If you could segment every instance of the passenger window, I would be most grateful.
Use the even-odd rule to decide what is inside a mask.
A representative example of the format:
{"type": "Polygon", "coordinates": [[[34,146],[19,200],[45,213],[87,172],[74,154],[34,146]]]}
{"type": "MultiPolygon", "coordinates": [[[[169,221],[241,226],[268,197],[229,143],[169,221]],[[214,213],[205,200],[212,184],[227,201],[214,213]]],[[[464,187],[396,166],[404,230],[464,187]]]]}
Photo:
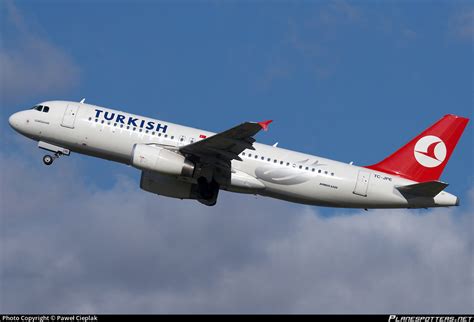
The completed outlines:
{"type": "Polygon", "coordinates": [[[271,158],[268,158],[267,161],[270,162],[271,160],[271,158]]]}
{"type": "Polygon", "coordinates": [[[334,173],[331,173],[331,176],[334,176],[334,173]]]}
{"type": "Polygon", "coordinates": [[[242,152],[242,155],[245,156],[246,155],[245,152],[242,152]]]}
{"type": "Polygon", "coordinates": [[[282,166],[284,162],[282,161],[280,161],[280,163],[282,166]]]}
{"type": "Polygon", "coordinates": [[[278,160],[274,159],[274,163],[277,163],[277,161],[278,160]]]}
{"type": "Polygon", "coordinates": [[[306,167],[305,170],[309,170],[309,167],[306,167]]]}
{"type": "Polygon", "coordinates": [[[302,165],[301,166],[300,164],[299,169],[302,169],[302,165]]]}
{"type": "Polygon", "coordinates": [[[286,166],[289,166],[291,164],[288,162],[287,161],[286,166]]]}
{"type": "Polygon", "coordinates": [[[320,170],[319,168],[318,173],[321,173],[321,169],[320,170]]]}
{"type": "Polygon", "coordinates": [[[49,107],[48,106],[44,106],[43,108],[43,112],[48,113],[49,111],[49,107]]]}
{"type": "Polygon", "coordinates": [[[255,155],[255,159],[259,158],[258,157],[258,155],[255,155]]]}
{"type": "Polygon", "coordinates": [[[262,156],[261,159],[262,160],[266,159],[262,156]]]}
{"type": "Polygon", "coordinates": [[[323,172],[327,175],[328,173],[328,171],[323,172]]]}
{"type": "Polygon", "coordinates": [[[312,172],[315,172],[315,168],[312,168],[312,172]]]}
{"type": "Polygon", "coordinates": [[[250,153],[249,152],[248,157],[251,157],[253,155],[250,153]]]}

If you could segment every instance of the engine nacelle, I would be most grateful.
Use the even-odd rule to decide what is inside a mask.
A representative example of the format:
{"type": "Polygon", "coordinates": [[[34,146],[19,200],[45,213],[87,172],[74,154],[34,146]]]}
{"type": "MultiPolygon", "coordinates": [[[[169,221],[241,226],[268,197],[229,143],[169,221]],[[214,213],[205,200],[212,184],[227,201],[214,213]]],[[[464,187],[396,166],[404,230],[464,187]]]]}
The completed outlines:
{"type": "Polygon", "coordinates": [[[204,204],[210,206],[216,205],[219,189],[218,184],[214,181],[210,183],[205,183],[205,179],[202,181],[198,180],[198,184],[181,181],[177,178],[173,176],[165,175],[156,172],[148,171],[142,171],[140,183],[140,188],[146,191],[163,196],[182,199],[195,199],[204,204]]]}
{"type": "Polygon", "coordinates": [[[194,170],[194,164],[188,160],[183,155],[157,146],[141,144],[135,144],[132,151],[131,165],[141,170],[158,172],[164,174],[188,177],[192,177],[194,170]]]}
{"type": "Polygon", "coordinates": [[[140,183],[140,188],[146,191],[160,195],[174,198],[185,199],[197,199],[197,196],[195,190],[196,185],[186,182],[179,181],[176,177],[165,175],[160,174],[155,172],[147,171],[142,171],[140,183]]]}

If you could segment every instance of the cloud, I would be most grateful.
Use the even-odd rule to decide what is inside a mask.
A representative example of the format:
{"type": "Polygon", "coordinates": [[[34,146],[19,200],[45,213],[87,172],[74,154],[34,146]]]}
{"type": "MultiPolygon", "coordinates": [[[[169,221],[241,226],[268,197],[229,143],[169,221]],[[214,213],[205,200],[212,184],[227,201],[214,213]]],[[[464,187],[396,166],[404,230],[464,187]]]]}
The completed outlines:
{"type": "Polygon", "coordinates": [[[452,17],[450,25],[451,31],[456,36],[461,39],[465,39],[472,42],[474,39],[474,8],[469,8],[465,10],[457,13],[452,17]]]}
{"type": "Polygon", "coordinates": [[[16,103],[27,98],[64,92],[78,84],[80,76],[79,68],[72,58],[61,48],[36,32],[32,31],[30,24],[22,15],[12,2],[7,1],[2,4],[5,9],[2,36],[4,40],[0,46],[0,92],[3,103],[16,103]]]}
{"type": "Polygon", "coordinates": [[[264,66],[261,77],[257,80],[257,85],[264,90],[268,89],[277,81],[293,78],[296,73],[308,73],[318,80],[323,80],[332,76],[335,63],[334,62],[333,54],[330,54],[330,46],[327,39],[333,39],[336,33],[341,32],[341,28],[346,27],[352,24],[356,24],[361,21],[362,13],[358,8],[344,1],[331,1],[322,5],[318,5],[311,9],[309,13],[304,17],[288,18],[286,30],[281,36],[281,40],[274,44],[267,55],[268,61],[264,66]]]}
{"type": "Polygon", "coordinates": [[[338,64],[338,50],[333,50],[334,45],[341,36],[356,26],[361,27],[366,19],[361,8],[343,0],[334,0],[308,7],[308,12],[302,16],[288,18],[286,30],[281,36],[281,40],[273,45],[267,56],[269,61],[265,65],[258,83],[262,89],[269,89],[275,82],[291,78],[298,74],[307,73],[318,81],[325,80],[332,77],[338,64]]]}
{"type": "Polygon", "coordinates": [[[77,167],[73,156],[59,160],[51,167],[43,167],[38,160],[29,160],[20,154],[8,156],[2,153],[0,157],[1,172],[0,279],[0,311],[37,313],[55,311],[64,312],[140,313],[181,312],[319,312],[421,312],[426,313],[467,312],[473,309],[473,268],[472,205],[474,190],[470,193],[471,205],[458,208],[423,211],[394,210],[361,212],[338,210],[330,218],[318,215],[318,208],[295,205],[266,198],[222,193],[217,206],[209,208],[192,201],[182,201],[159,197],[139,190],[137,178],[117,177],[112,188],[100,188],[87,184],[81,179],[88,175],[77,167]]]}
{"type": "Polygon", "coordinates": [[[335,1],[329,1],[328,3],[319,13],[317,21],[318,24],[327,27],[333,27],[337,25],[346,24],[356,23],[360,22],[363,16],[361,10],[357,7],[345,1],[339,0],[335,1]]]}

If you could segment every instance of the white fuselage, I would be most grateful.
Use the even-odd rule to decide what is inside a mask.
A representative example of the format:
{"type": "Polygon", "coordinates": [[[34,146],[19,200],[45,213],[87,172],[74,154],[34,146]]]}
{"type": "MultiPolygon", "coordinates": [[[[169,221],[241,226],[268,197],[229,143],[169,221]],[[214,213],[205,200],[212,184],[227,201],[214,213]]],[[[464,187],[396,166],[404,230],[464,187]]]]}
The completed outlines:
{"type": "MultiPolygon", "coordinates": [[[[417,198],[408,200],[394,187],[416,183],[397,176],[323,158],[254,142],[254,150],[246,150],[240,154],[242,161],[232,160],[232,170],[254,177],[264,185],[263,189],[246,191],[231,185],[221,188],[231,191],[258,194],[299,203],[336,207],[361,208],[413,208],[457,205],[457,198],[453,195],[443,191],[434,198],[417,198]]],[[[48,113],[32,110],[28,110],[16,113],[10,119],[10,124],[20,133],[32,139],[63,147],[72,151],[130,165],[134,145],[138,143],[146,144],[155,143],[163,146],[180,147],[213,135],[211,132],[153,119],[88,104],[64,101],[51,101],[42,103],[50,107],[48,113]]]]}

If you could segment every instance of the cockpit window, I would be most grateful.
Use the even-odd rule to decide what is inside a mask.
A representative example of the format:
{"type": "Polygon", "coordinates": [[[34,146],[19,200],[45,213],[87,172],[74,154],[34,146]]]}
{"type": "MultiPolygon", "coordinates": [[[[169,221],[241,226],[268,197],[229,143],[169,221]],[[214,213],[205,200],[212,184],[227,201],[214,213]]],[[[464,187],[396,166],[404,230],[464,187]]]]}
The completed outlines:
{"type": "Polygon", "coordinates": [[[47,106],[37,105],[35,106],[31,109],[36,110],[42,112],[48,113],[50,108],[47,106]]]}

